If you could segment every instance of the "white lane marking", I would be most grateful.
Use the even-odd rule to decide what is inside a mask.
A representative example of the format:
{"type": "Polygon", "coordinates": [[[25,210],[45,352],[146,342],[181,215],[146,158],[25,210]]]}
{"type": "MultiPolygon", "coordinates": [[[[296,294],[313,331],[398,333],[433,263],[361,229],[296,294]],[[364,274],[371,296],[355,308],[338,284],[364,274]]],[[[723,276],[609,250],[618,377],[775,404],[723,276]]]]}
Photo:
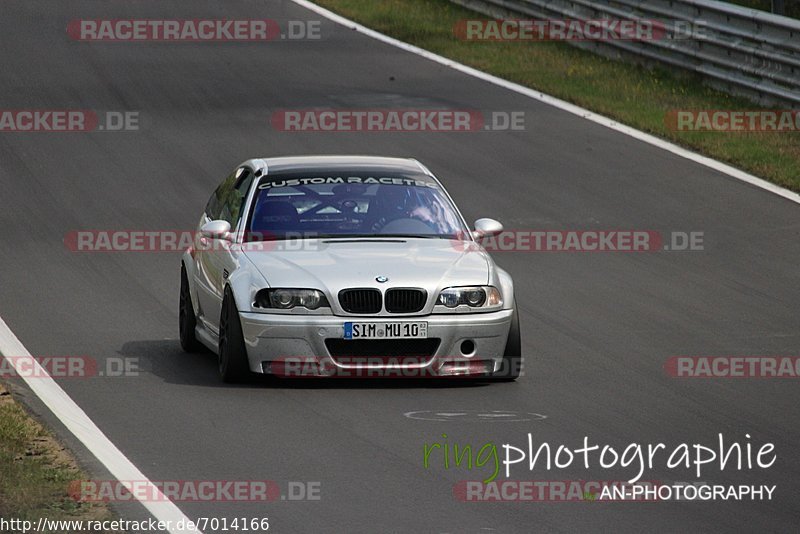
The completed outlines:
{"type": "Polygon", "coordinates": [[[151,501],[141,501],[133,491],[132,496],[138,501],[152,514],[156,521],[170,521],[173,527],[170,532],[193,532],[202,534],[200,530],[177,530],[177,523],[181,521],[187,526],[189,520],[173,502],[169,501],[157,487],[150,482],[132,462],[111,442],[87,415],[48,374],[32,356],[6,324],[0,316],[0,355],[8,357],[8,361],[33,392],[83,445],[120,481],[140,481],[149,488],[147,493],[155,498],[151,501]]]}
{"type": "Polygon", "coordinates": [[[352,29],[370,37],[412,53],[463,73],[534,99],[601,125],[613,130],[669,152],[780,196],[796,203],[800,204],[800,195],[729,165],[694,152],[657,137],[619,123],[612,119],[543,93],[494,76],[375,31],[334,13],[307,0],[292,0],[293,2],[334,22],[352,29]]]}

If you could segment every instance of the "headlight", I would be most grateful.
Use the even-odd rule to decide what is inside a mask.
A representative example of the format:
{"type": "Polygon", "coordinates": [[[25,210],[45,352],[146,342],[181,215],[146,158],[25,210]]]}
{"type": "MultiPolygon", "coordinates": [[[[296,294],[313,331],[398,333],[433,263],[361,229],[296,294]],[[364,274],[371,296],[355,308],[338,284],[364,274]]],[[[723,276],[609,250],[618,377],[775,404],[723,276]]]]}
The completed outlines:
{"type": "Polygon", "coordinates": [[[260,290],[256,295],[254,306],[260,308],[268,308],[288,310],[297,307],[304,307],[310,310],[315,310],[321,307],[330,307],[329,303],[324,295],[321,291],[313,289],[272,288],[260,290]]]}
{"type": "Polygon", "coordinates": [[[444,289],[440,294],[435,305],[439,307],[444,307],[450,309],[454,309],[460,306],[466,306],[469,308],[481,309],[485,311],[502,307],[503,303],[502,297],[498,289],[492,286],[475,286],[473,287],[456,287],[444,289]]]}

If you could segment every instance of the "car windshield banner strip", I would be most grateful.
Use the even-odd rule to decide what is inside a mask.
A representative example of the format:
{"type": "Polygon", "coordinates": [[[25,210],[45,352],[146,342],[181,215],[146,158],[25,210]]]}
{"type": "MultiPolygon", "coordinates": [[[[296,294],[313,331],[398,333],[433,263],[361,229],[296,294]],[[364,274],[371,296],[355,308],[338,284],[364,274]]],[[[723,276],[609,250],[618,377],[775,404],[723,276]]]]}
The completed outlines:
{"type": "Polygon", "coordinates": [[[423,175],[408,176],[396,175],[392,176],[364,174],[348,172],[349,173],[332,173],[328,175],[311,176],[307,175],[293,175],[280,174],[263,176],[259,184],[259,189],[270,189],[284,187],[299,187],[313,185],[329,185],[350,184],[373,185],[391,185],[438,188],[438,184],[423,175]]]}

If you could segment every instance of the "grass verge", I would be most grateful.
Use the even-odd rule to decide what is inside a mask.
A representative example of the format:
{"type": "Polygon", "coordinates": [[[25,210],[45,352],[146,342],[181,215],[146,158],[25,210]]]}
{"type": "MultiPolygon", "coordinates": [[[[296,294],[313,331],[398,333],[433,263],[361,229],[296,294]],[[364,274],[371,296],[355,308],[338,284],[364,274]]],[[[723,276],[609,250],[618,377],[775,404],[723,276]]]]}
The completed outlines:
{"type": "Polygon", "coordinates": [[[39,518],[58,520],[114,520],[113,515],[103,503],[91,503],[79,502],[70,497],[68,488],[71,481],[88,479],[78,467],[73,457],[54,438],[51,434],[25,412],[22,407],[13,400],[7,389],[0,383],[0,517],[7,520],[16,519],[37,522],[39,518]]]}
{"type": "Polygon", "coordinates": [[[733,97],[704,85],[700,77],[656,67],[650,68],[610,60],[561,42],[484,42],[459,40],[454,36],[453,27],[461,19],[488,18],[443,0],[314,0],[320,5],[385,34],[500,77],[560,98],[732,165],[789,189],[800,192],[800,132],[677,132],[666,126],[665,117],[666,110],[753,110],[762,108],[744,99],[733,97]]]}

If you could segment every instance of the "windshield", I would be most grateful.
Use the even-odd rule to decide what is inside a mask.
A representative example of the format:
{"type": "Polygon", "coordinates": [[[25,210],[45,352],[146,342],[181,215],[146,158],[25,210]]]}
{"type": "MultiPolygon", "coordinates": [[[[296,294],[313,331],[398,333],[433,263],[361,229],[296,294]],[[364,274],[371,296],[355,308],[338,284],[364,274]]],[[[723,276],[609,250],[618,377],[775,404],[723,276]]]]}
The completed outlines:
{"type": "Polygon", "coordinates": [[[468,234],[452,204],[436,182],[426,175],[376,174],[349,172],[268,175],[260,181],[248,222],[247,241],[320,237],[413,237],[459,239],[468,234]]]}

